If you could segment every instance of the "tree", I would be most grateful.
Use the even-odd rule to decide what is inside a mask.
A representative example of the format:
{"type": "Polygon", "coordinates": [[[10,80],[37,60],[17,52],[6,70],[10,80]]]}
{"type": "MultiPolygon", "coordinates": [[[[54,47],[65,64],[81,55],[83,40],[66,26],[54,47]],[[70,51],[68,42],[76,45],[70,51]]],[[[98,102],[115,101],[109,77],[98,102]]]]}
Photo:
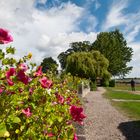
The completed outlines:
{"type": "Polygon", "coordinates": [[[89,79],[89,78],[93,81],[95,81],[97,77],[104,77],[109,78],[110,76],[109,71],[108,73],[107,69],[109,65],[109,63],[107,59],[98,51],[93,51],[89,52],[75,52],[70,55],[67,57],[66,66],[66,72],[70,72],[73,76],[77,76],[82,78],[86,78],[89,79]]]}
{"type": "Polygon", "coordinates": [[[64,52],[60,53],[58,56],[59,61],[61,65],[61,68],[64,69],[66,68],[66,60],[68,56],[75,52],[84,52],[82,51],[87,52],[89,51],[91,46],[89,41],[84,41],[82,42],[74,42],[70,44],[70,48],[64,52]]]}
{"type": "Polygon", "coordinates": [[[48,70],[53,72],[54,73],[58,72],[57,71],[58,64],[57,63],[52,57],[46,57],[48,58],[44,58],[42,64],[41,62],[42,70],[45,74],[47,71],[48,70]]]}
{"type": "Polygon", "coordinates": [[[127,66],[127,63],[131,61],[132,57],[132,48],[128,47],[127,44],[126,40],[124,39],[123,34],[118,30],[114,30],[116,31],[108,32],[103,32],[98,35],[96,40],[92,45],[91,49],[100,51],[109,61],[109,67],[108,69],[110,73],[114,76],[122,76],[122,77],[129,73],[132,68],[127,66]]]}

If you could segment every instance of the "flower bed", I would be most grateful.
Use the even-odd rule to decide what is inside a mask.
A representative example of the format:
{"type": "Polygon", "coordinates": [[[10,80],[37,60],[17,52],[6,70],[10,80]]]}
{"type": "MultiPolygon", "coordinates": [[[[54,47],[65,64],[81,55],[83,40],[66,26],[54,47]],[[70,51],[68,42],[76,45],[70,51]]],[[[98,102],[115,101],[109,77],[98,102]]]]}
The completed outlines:
{"type": "MultiPolygon", "coordinates": [[[[1,67],[0,72],[0,139],[8,138],[6,140],[14,139],[18,139],[23,140],[27,139],[32,140],[41,140],[45,139],[60,140],[66,140],[71,139],[77,140],[77,137],[75,133],[75,129],[72,123],[73,121],[83,125],[83,120],[85,117],[81,104],[76,92],[73,88],[68,85],[69,81],[62,82],[58,79],[47,74],[42,73],[42,67],[38,67],[36,68],[35,64],[31,63],[29,64],[30,59],[33,55],[30,53],[19,60],[14,59],[13,57],[9,57],[9,54],[15,55],[15,48],[11,47],[8,47],[4,50],[0,49],[0,63],[1,67]]],[[[0,29],[0,44],[10,43],[13,39],[7,30],[3,29],[0,29]]]]}

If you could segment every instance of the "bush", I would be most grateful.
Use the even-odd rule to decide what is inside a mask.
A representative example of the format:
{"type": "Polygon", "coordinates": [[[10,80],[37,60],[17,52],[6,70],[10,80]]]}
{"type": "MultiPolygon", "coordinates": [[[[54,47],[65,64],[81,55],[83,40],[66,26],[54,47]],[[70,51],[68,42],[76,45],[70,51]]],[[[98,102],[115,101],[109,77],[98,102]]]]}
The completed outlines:
{"type": "Polygon", "coordinates": [[[90,84],[90,90],[92,91],[96,91],[97,89],[96,81],[91,81],[90,84]]]}
{"type": "Polygon", "coordinates": [[[109,85],[109,80],[103,79],[102,78],[101,85],[104,87],[108,87],[109,85]]]}
{"type": "Polygon", "coordinates": [[[114,80],[110,80],[109,83],[109,87],[115,87],[115,80],[113,79],[114,80]]]}
{"type": "MultiPolygon", "coordinates": [[[[63,81],[65,82],[60,82],[60,79],[56,79],[56,77],[52,77],[52,74],[44,74],[42,71],[42,67],[35,67],[35,64],[31,63],[29,65],[29,61],[33,54],[30,53],[19,60],[12,58],[8,58],[9,54],[11,55],[15,53],[15,48],[11,47],[7,47],[6,50],[0,48],[0,62],[1,66],[0,73],[0,139],[11,139],[28,140],[59,139],[76,139],[75,129],[73,125],[73,121],[82,124],[85,117],[80,101],[76,92],[71,85],[71,87],[67,84],[71,82],[67,80],[63,81]]],[[[3,30],[0,29],[0,44],[4,44],[12,41],[7,31],[5,31],[3,36],[3,30]]]]}

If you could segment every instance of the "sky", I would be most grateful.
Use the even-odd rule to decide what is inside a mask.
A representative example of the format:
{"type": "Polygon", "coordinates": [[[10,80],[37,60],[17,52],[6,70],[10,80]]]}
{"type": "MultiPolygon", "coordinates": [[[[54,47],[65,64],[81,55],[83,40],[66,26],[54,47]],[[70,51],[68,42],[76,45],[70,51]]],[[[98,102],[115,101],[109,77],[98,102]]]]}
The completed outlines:
{"type": "Polygon", "coordinates": [[[38,64],[46,57],[52,57],[57,60],[57,56],[62,52],[68,50],[70,42],[83,41],[90,41],[91,43],[95,41],[97,35],[101,32],[107,31],[111,31],[117,28],[122,32],[127,42],[128,46],[134,50],[132,60],[128,65],[133,66],[133,71],[126,77],[140,77],[140,39],[140,0],[0,0],[0,28],[4,28],[9,30],[14,38],[14,42],[10,44],[15,47],[17,51],[16,56],[18,58],[32,52],[33,56],[32,61],[38,64]]]}

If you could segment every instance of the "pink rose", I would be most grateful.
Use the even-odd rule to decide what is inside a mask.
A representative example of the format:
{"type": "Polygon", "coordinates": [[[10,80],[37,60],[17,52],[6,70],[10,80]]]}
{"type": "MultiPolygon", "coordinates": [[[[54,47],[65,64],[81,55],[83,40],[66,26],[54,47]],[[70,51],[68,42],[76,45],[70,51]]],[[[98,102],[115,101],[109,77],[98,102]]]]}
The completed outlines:
{"type": "Polygon", "coordinates": [[[14,84],[14,83],[11,79],[7,79],[8,84],[11,86],[15,85],[14,84]]]}
{"type": "Polygon", "coordinates": [[[29,83],[30,79],[27,75],[25,75],[24,71],[20,70],[17,75],[18,79],[22,82],[27,85],[29,83]]]}
{"type": "Polygon", "coordinates": [[[56,136],[52,133],[49,133],[47,134],[49,138],[50,137],[56,136]]]}
{"type": "Polygon", "coordinates": [[[25,64],[23,63],[19,65],[19,69],[24,71],[24,72],[28,70],[28,66],[25,64]]]}
{"type": "Polygon", "coordinates": [[[14,69],[13,67],[9,69],[6,73],[6,78],[9,79],[11,77],[9,76],[14,76],[16,73],[15,67],[14,69]]]}
{"type": "Polygon", "coordinates": [[[14,84],[14,83],[10,78],[10,77],[15,75],[16,73],[16,72],[15,68],[11,67],[13,68],[9,68],[9,69],[6,73],[6,75],[7,81],[10,86],[13,86],[14,84]]]}
{"type": "Polygon", "coordinates": [[[22,113],[26,115],[26,117],[29,117],[33,114],[30,112],[30,108],[25,108],[27,109],[22,109],[22,113]]]}
{"type": "Polygon", "coordinates": [[[72,117],[73,120],[78,122],[79,124],[83,124],[83,122],[82,122],[85,117],[86,117],[83,113],[83,108],[72,105],[70,108],[70,113],[72,117]]]}
{"type": "Polygon", "coordinates": [[[40,76],[42,76],[43,72],[42,74],[42,66],[39,66],[37,70],[34,74],[35,77],[40,76]]]}
{"type": "Polygon", "coordinates": [[[56,94],[56,95],[58,102],[58,103],[63,104],[64,102],[64,97],[58,94],[56,94]]]}
{"type": "Polygon", "coordinates": [[[2,90],[4,89],[0,88],[0,94],[4,91],[2,90]]]}
{"type": "Polygon", "coordinates": [[[8,31],[5,29],[0,28],[0,44],[6,44],[13,41],[13,37],[10,35],[9,31],[8,31]]]}
{"type": "Polygon", "coordinates": [[[44,77],[40,79],[39,78],[39,82],[40,82],[42,87],[45,88],[50,88],[52,85],[52,81],[47,79],[48,78],[44,77]]]}
{"type": "Polygon", "coordinates": [[[78,140],[77,135],[75,133],[74,136],[73,140],[78,140]]]}

